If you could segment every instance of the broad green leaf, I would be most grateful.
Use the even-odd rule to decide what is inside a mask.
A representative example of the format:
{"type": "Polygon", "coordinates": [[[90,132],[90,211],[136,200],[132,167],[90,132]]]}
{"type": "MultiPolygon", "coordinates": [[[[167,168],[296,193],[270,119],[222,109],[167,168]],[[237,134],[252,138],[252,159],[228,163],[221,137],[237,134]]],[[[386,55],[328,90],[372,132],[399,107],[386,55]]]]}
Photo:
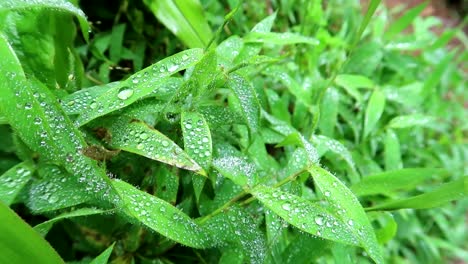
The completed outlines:
{"type": "Polygon", "coordinates": [[[258,131],[260,123],[260,105],[257,98],[255,91],[251,84],[243,77],[239,75],[235,74],[231,74],[229,79],[227,85],[236,97],[240,105],[240,109],[243,117],[251,133],[254,134],[258,131]]]}
{"type": "Polygon", "coordinates": [[[264,263],[265,258],[266,256],[267,246],[264,235],[256,224],[252,216],[247,213],[242,209],[237,207],[231,207],[226,211],[215,216],[205,223],[203,227],[208,232],[217,240],[221,247],[224,243],[229,244],[229,247],[239,247],[246,257],[247,255],[250,263],[264,263]]]}
{"type": "Polygon", "coordinates": [[[115,243],[115,242],[104,251],[89,263],[92,264],[106,264],[110,262],[108,260],[113,251],[115,243]]]}
{"type": "Polygon", "coordinates": [[[119,117],[106,120],[105,122],[106,126],[105,127],[110,135],[109,145],[113,148],[119,149],[140,155],[151,159],[160,161],[181,168],[194,171],[205,176],[205,171],[185,152],[176,144],[173,141],[157,130],[138,120],[133,120],[123,117],[119,117]]]}
{"type": "Polygon", "coordinates": [[[320,237],[342,243],[354,245],[360,245],[353,232],[350,232],[350,226],[330,211],[325,207],[319,203],[314,203],[301,197],[269,187],[259,185],[250,191],[259,201],[269,209],[277,214],[287,222],[303,231],[314,235],[320,237]]]}
{"type": "Polygon", "coordinates": [[[32,174],[35,169],[33,165],[28,162],[22,162],[8,170],[4,174],[0,176],[0,201],[9,206],[13,203],[16,197],[31,178],[32,174]]]}
{"type": "Polygon", "coordinates": [[[202,49],[192,49],[183,51],[162,60],[134,74],[117,86],[107,90],[89,103],[90,110],[82,112],[75,121],[75,125],[81,126],[96,118],[127,106],[133,103],[139,99],[152,93],[155,89],[153,83],[157,83],[172,75],[193,65],[202,57],[203,53],[202,49]]]}
{"type": "Polygon", "coordinates": [[[406,115],[398,116],[389,121],[388,125],[386,125],[390,128],[397,128],[395,129],[417,126],[433,126],[435,122],[436,124],[436,119],[433,117],[421,114],[414,114],[410,115],[406,115]]]}
{"type": "Polygon", "coordinates": [[[329,172],[319,167],[314,166],[308,170],[313,178],[316,185],[324,195],[324,198],[327,200],[337,213],[342,222],[345,222],[351,232],[359,242],[360,246],[362,246],[373,260],[378,263],[383,263],[382,254],[374,231],[364,210],[355,195],[339,180],[329,172]]]}
{"type": "Polygon", "coordinates": [[[164,236],[169,238],[184,245],[196,248],[203,248],[208,247],[212,244],[211,237],[198,225],[184,213],[172,205],[162,200],[147,193],[143,192],[128,184],[117,179],[113,184],[117,191],[122,197],[122,209],[125,214],[164,236]]]}
{"type": "Polygon", "coordinates": [[[0,75],[0,108],[17,134],[29,148],[41,154],[41,159],[50,161],[61,165],[72,175],[71,179],[76,182],[75,190],[82,188],[90,195],[102,199],[119,199],[115,197],[104,169],[100,168],[95,161],[83,155],[81,151],[85,148],[86,144],[80,132],[76,129],[57,103],[57,99],[50,90],[34,79],[26,79],[16,57],[5,39],[0,34],[0,57],[3,58],[0,63],[0,69],[4,74],[0,75]]]}
{"type": "Polygon", "coordinates": [[[428,2],[423,2],[423,3],[412,8],[404,12],[404,13],[399,19],[392,23],[385,34],[386,39],[390,40],[393,38],[399,33],[409,26],[413,21],[424,9],[427,6],[428,2]]]}
{"type": "Polygon", "coordinates": [[[208,24],[199,0],[157,0],[159,1],[144,0],[144,2],[158,19],[189,48],[205,48],[212,37],[212,32],[210,27],[208,24]]]}
{"type": "Polygon", "coordinates": [[[100,209],[90,208],[82,208],[76,210],[58,215],[58,216],[44,222],[35,226],[34,227],[35,230],[43,236],[45,236],[56,222],[60,221],[64,219],[72,218],[91,215],[100,214],[107,212],[105,211],[100,209]]]}
{"type": "Polygon", "coordinates": [[[0,203],[0,263],[22,264],[23,263],[41,263],[60,264],[64,262],[53,248],[35,231],[13,211],[1,202],[0,203]]]}
{"type": "Polygon", "coordinates": [[[369,100],[366,110],[365,114],[363,136],[364,138],[368,136],[374,129],[383,112],[385,105],[385,95],[379,90],[375,90],[372,94],[369,100]]]}
{"type": "Polygon", "coordinates": [[[225,153],[219,157],[214,159],[213,162],[213,167],[218,171],[225,177],[230,179],[236,184],[240,186],[244,186],[251,185],[255,182],[254,177],[255,179],[257,173],[255,167],[246,157],[238,156],[230,156],[225,153]]]}
{"type": "Polygon", "coordinates": [[[52,1],[42,0],[35,1],[25,0],[2,0],[0,3],[0,13],[15,11],[42,9],[49,11],[55,11],[69,13],[77,17],[82,31],[82,33],[87,41],[89,37],[89,26],[85,15],[82,10],[76,7],[68,1],[64,0],[56,0],[52,1]]]}
{"type": "Polygon", "coordinates": [[[380,228],[376,230],[376,235],[378,240],[380,244],[384,244],[387,243],[394,238],[397,232],[398,226],[398,225],[394,218],[392,214],[388,212],[369,212],[371,213],[368,213],[370,219],[375,219],[379,222],[380,228]]]}
{"type": "Polygon", "coordinates": [[[250,32],[244,37],[244,41],[248,43],[252,42],[255,43],[264,43],[280,45],[285,45],[303,43],[313,45],[318,45],[319,41],[313,38],[304,36],[297,34],[289,32],[282,33],[270,32],[250,32]]]}
{"type": "Polygon", "coordinates": [[[328,249],[329,242],[312,236],[308,234],[301,233],[298,236],[291,240],[291,242],[288,246],[283,252],[282,257],[282,261],[278,263],[290,264],[305,263],[312,263],[318,258],[324,254],[328,249]]]}
{"type": "Polygon", "coordinates": [[[407,169],[403,169],[385,172],[364,177],[360,182],[351,186],[351,189],[356,195],[361,196],[379,194],[390,194],[393,192],[401,190],[412,190],[424,181],[435,177],[441,178],[449,173],[444,169],[426,168],[409,168],[407,169]]]}
{"type": "Polygon", "coordinates": [[[397,136],[393,130],[391,129],[387,129],[385,137],[384,146],[384,153],[385,169],[388,170],[394,170],[401,169],[403,168],[403,164],[401,158],[400,143],[397,136]]]}
{"type": "Polygon", "coordinates": [[[419,209],[425,209],[435,207],[437,207],[454,200],[465,199],[468,197],[468,175],[454,181],[440,185],[439,187],[433,190],[423,194],[402,199],[398,200],[391,200],[375,206],[365,209],[370,211],[377,210],[394,210],[406,208],[419,209]]]}
{"type": "MultiPolygon", "coordinates": [[[[91,197],[89,195],[90,190],[77,188],[77,183],[73,176],[57,167],[49,165],[50,166],[42,166],[38,168],[38,173],[41,179],[34,179],[29,190],[29,200],[26,202],[29,208],[36,213],[56,210],[69,207],[91,201],[91,197]]],[[[79,182],[87,180],[84,178],[79,178],[79,182]]]]}

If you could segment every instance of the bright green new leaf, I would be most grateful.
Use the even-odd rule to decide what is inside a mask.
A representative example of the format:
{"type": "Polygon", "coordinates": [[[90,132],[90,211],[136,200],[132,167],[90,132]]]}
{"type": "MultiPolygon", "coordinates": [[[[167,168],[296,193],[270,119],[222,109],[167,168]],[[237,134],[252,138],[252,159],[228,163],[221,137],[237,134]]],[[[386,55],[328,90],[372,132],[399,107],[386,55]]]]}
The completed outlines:
{"type": "Polygon", "coordinates": [[[109,263],[108,259],[113,251],[115,244],[115,242],[104,251],[94,259],[89,263],[91,264],[105,264],[109,263]]]}
{"type": "Polygon", "coordinates": [[[107,212],[105,211],[100,209],[90,208],[81,208],[76,210],[58,215],[57,217],[53,218],[35,226],[34,227],[35,230],[43,236],[45,236],[53,226],[56,222],[66,219],[84,216],[100,214],[107,212]]]}
{"type": "Polygon", "coordinates": [[[370,98],[366,109],[364,123],[364,129],[363,136],[364,138],[368,136],[374,129],[383,112],[385,105],[385,95],[379,90],[375,90],[372,94],[370,98]]]}
{"type": "Polygon", "coordinates": [[[152,93],[157,88],[153,84],[163,81],[166,78],[195,64],[202,56],[204,52],[200,49],[192,49],[183,51],[162,60],[134,74],[118,85],[109,89],[102,93],[96,98],[91,99],[89,103],[89,110],[81,113],[75,121],[76,126],[81,126],[96,118],[104,115],[127,106],[144,97],[152,93]]]}
{"type": "Polygon", "coordinates": [[[123,117],[108,119],[105,126],[110,136],[109,145],[113,148],[122,150],[137,154],[151,159],[156,160],[185,169],[193,171],[203,175],[205,175],[205,171],[185,152],[176,144],[173,141],[157,130],[138,120],[133,120],[123,117]]]}
{"type": "Polygon", "coordinates": [[[344,74],[340,74],[336,76],[335,81],[336,84],[343,87],[347,89],[370,88],[372,88],[375,86],[374,82],[365,76],[360,75],[344,74]]]}
{"type": "Polygon", "coordinates": [[[19,193],[31,178],[32,174],[35,169],[33,165],[28,162],[22,162],[8,170],[4,174],[0,176],[0,202],[2,202],[8,206],[12,204],[19,193]]]}
{"type": "Polygon", "coordinates": [[[390,128],[395,128],[397,129],[402,128],[406,128],[416,126],[432,126],[436,123],[436,119],[433,117],[421,114],[413,114],[411,115],[406,115],[398,116],[389,121],[388,125],[386,125],[390,128]]]}
{"type": "Polygon", "coordinates": [[[319,41],[313,38],[300,35],[289,32],[282,33],[272,32],[251,32],[244,37],[244,41],[248,43],[263,43],[281,45],[286,45],[303,43],[313,45],[318,45],[319,41]]]}
{"type": "Polygon", "coordinates": [[[391,40],[394,36],[402,31],[409,26],[418,15],[424,10],[428,3],[427,1],[421,4],[414,7],[404,12],[404,13],[398,20],[391,24],[386,33],[385,34],[386,39],[391,40]]]}
{"type": "Polygon", "coordinates": [[[212,37],[212,32],[210,27],[203,12],[203,10],[199,0],[157,0],[159,1],[144,0],[144,2],[158,19],[189,48],[205,48],[212,37]]]}
{"type": "Polygon", "coordinates": [[[37,263],[60,264],[64,262],[53,248],[34,230],[9,208],[2,202],[0,202],[0,263],[22,264],[27,263],[37,263]]]}
{"type": "Polygon", "coordinates": [[[428,168],[409,168],[397,170],[389,171],[364,177],[360,182],[351,186],[351,190],[358,196],[362,196],[378,194],[390,194],[393,192],[403,190],[409,190],[413,189],[426,180],[433,178],[442,178],[448,175],[448,171],[444,169],[428,168]]]}
{"type": "Polygon", "coordinates": [[[358,239],[351,230],[352,227],[335,214],[331,212],[328,208],[318,203],[314,203],[301,197],[269,187],[263,186],[258,186],[250,191],[259,201],[269,209],[277,214],[287,222],[303,231],[314,235],[320,237],[342,243],[353,245],[359,245],[358,239]]]}
{"type": "Polygon", "coordinates": [[[117,180],[112,183],[122,197],[122,209],[125,214],[164,236],[187,246],[198,248],[203,248],[208,247],[212,244],[210,236],[188,216],[172,205],[158,198],[139,190],[132,186],[120,180],[117,180]]]}
{"type": "Polygon", "coordinates": [[[375,233],[365,212],[355,195],[339,180],[329,172],[319,167],[315,166],[308,170],[313,178],[316,185],[323,194],[325,199],[327,200],[337,213],[342,222],[346,223],[350,231],[355,237],[373,260],[378,263],[383,263],[383,258],[375,233]]]}
{"type": "Polygon", "coordinates": [[[406,208],[421,209],[425,209],[440,206],[451,201],[456,200],[463,199],[468,197],[468,176],[465,176],[457,180],[447,183],[443,184],[437,188],[433,190],[423,194],[411,197],[398,200],[391,200],[375,206],[365,209],[370,211],[377,210],[394,210],[406,208]]]}

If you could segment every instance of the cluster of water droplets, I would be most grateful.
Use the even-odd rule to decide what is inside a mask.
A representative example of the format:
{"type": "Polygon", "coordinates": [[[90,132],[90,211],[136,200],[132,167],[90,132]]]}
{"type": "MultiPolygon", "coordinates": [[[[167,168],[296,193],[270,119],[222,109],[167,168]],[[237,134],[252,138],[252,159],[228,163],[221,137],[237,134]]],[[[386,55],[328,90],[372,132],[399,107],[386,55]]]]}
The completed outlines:
{"type": "Polygon", "coordinates": [[[211,136],[208,128],[206,123],[197,114],[194,118],[189,117],[184,119],[182,123],[184,134],[184,142],[185,148],[187,152],[193,159],[200,163],[208,164],[212,155],[211,136]]]}
{"type": "Polygon", "coordinates": [[[5,173],[0,177],[0,200],[7,204],[11,203],[22,188],[29,180],[32,173],[31,168],[23,164],[19,164],[11,169],[5,173]]]}

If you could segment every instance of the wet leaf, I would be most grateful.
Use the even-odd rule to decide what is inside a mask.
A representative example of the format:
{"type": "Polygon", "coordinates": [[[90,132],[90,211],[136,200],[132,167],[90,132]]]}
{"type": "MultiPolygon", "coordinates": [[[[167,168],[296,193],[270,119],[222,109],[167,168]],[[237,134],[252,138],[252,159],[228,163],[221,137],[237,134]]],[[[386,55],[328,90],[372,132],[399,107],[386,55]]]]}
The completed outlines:
{"type": "Polygon", "coordinates": [[[363,136],[364,138],[368,136],[374,129],[383,112],[385,105],[385,95],[379,90],[375,90],[372,94],[370,98],[366,109],[364,123],[364,129],[363,136]]]}
{"type": "Polygon", "coordinates": [[[28,162],[23,162],[13,167],[0,176],[0,201],[8,206],[12,204],[17,196],[23,188],[30,180],[33,173],[35,169],[33,165],[28,162]]]}

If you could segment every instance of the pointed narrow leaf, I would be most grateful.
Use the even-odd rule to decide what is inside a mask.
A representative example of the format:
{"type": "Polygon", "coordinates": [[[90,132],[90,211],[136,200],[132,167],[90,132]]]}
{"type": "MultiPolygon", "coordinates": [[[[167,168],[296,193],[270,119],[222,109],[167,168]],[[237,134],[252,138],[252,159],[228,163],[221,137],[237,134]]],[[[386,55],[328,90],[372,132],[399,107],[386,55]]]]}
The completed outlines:
{"type": "Polygon", "coordinates": [[[354,160],[353,162],[352,156],[349,150],[340,142],[334,139],[321,135],[313,135],[312,138],[312,143],[314,143],[319,152],[330,151],[336,154],[346,161],[350,168],[355,169],[354,160]]]}
{"type": "Polygon", "coordinates": [[[64,262],[53,248],[36,232],[13,211],[1,202],[0,203],[0,263],[41,263],[60,264],[64,262]]]}
{"type": "Polygon", "coordinates": [[[104,213],[105,211],[100,209],[88,208],[81,208],[74,211],[64,213],[58,216],[35,226],[34,227],[35,230],[43,236],[45,236],[55,223],[61,220],[65,219],[78,217],[91,215],[100,214],[104,213]]]}
{"type": "Polygon", "coordinates": [[[391,39],[397,34],[399,33],[409,26],[413,21],[424,9],[427,6],[428,2],[423,2],[423,3],[412,8],[404,12],[404,16],[403,14],[399,19],[392,23],[385,34],[385,37],[390,40],[391,39]]]}
{"type": "Polygon", "coordinates": [[[320,237],[342,243],[354,245],[360,245],[354,233],[350,231],[350,226],[327,209],[318,203],[314,203],[303,198],[270,187],[262,186],[258,186],[250,191],[259,201],[269,209],[277,214],[287,222],[303,231],[314,235],[320,237]]]}
{"type": "Polygon", "coordinates": [[[193,112],[182,112],[181,123],[184,141],[184,148],[187,154],[194,160],[204,168],[206,169],[210,166],[212,158],[212,146],[211,135],[210,130],[207,123],[205,119],[201,114],[193,112]]]}
{"type": "Polygon", "coordinates": [[[245,79],[241,76],[236,74],[231,74],[229,79],[227,85],[238,99],[243,117],[252,134],[254,134],[258,131],[259,127],[260,111],[260,105],[257,98],[255,91],[251,84],[245,79]]]}
{"type": "Polygon", "coordinates": [[[212,37],[212,32],[204,15],[202,7],[199,0],[160,0],[156,1],[146,0],[144,2],[158,19],[162,23],[186,45],[191,48],[204,48],[208,43],[212,37]]]}
{"type": "Polygon", "coordinates": [[[372,94],[368,103],[365,114],[364,125],[364,132],[363,136],[364,138],[371,133],[374,129],[383,112],[385,105],[385,95],[379,90],[375,90],[372,94]]]}
{"type": "Polygon", "coordinates": [[[253,183],[253,179],[256,173],[255,166],[246,159],[247,158],[242,157],[222,155],[222,156],[213,160],[213,167],[218,171],[225,177],[230,179],[236,184],[240,186],[245,186],[253,183]]]}
{"type": "Polygon", "coordinates": [[[112,148],[119,149],[140,155],[151,159],[160,161],[181,168],[194,171],[205,176],[205,171],[193,160],[176,144],[170,139],[157,130],[138,120],[131,120],[124,117],[120,117],[106,120],[106,127],[111,138],[109,144],[112,148]]]}
{"type": "Polygon", "coordinates": [[[11,205],[16,197],[22,189],[31,178],[34,169],[33,165],[27,162],[23,162],[13,167],[0,176],[0,202],[2,202],[8,206],[11,205]]]}
{"type": "Polygon", "coordinates": [[[115,242],[110,246],[98,256],[89,263],[92,264],[106,264],[110,262],[108,260],[113,250],[115,243],[115,242]]]}
{"type": "Polygon", "coordinates": [[[433,117],[421,114],[414,114],[410,115],[406,115],[398,116],[394,118],[388,123],[388,127],[391,128],[406,128],[416,126],[430,126],[436,123],[436,119],[433,117]]]}
{"type": "Polygon", "coordinates": [[[397,136],[393,130],[391,129],[387,129],[387,130],[384,143],[384,153],[385,169],[388,170],[394,170],[401,169],[403,168],[403,164],[401,158],[400,144],[397,136]]]}
{"type": "Polygon", "coordinates": [[[171,239],[184,245],[196,248],[204,248],[210,246],[212,242],[208,234],[189,217],[181,211],[172,205],[162,200],[147,193],[143,192],[128,184],[118,179],[112,183],[122,197],[122,209],[124,213],[153,230],[171,239]]]}
{"type": "Polygon", "coordinates": [[[406,168],[408,169],[403,169],[385,172],[364,177],[360,182],[351,186],[351,189],[356,195],[361,196],[379,194],[388,194],[396,191],[413,189],[424,181],[433,178],[441,178],[448,175],[448,171],[444,169],[428,168],[406,168]]]}
{"type": "Polygon", "coordinates": [[[319,167],[312,167],[309,170],[317,186],[324,195],[325,198],[338,214],[340,219],[348,226],[351,233],[358,239],[359,243],[368,253],[373,260],[378,263],[383,263],[382,254],[374,231],[364,210],[355,195],[339,180],[329,172],[319,167]]]}
{"type": "Polygon", "coordinates": [[[441,206],[451,201],[456,200],[468,198],[468,176],[465,176],[457,180],[447,183],[443,184],[434,190],[423,194],[399,200],[392,200],[370,208],[366,208],[366,210],[393,210],[407,208],[420,209],[424,209],[441,206]]]}
{"type": "Polygon", "coordinates": [[[76,126],[81,126],[96,118],[104,115],[127,106],[133,103],[139,99],[152,93],[155,89],[154,83],[160,82],[170,76],[195,64],[203,56],[203,49],[192,49],[183,51],[162,60],[134,74],[117,86],[107,90],[98,97],[93,99],[89,104],[90,110],[82,112],[75,121],[76,126]]]}

